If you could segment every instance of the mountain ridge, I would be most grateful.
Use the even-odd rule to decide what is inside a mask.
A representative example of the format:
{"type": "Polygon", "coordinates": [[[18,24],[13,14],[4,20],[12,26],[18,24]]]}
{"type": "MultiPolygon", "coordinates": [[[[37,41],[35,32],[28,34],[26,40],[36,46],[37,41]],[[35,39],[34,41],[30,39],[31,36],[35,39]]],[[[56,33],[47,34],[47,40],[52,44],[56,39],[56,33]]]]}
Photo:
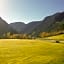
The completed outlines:
{"type": "MultiPolygon", "coordinates": [[[[22,22],[14,22],[9,24],[5,21],[3,19],[0,18],[0,24],[1,24],[0,27],[1,27],[1,25],[2,25],[2,28],[4,26],[5,23],[7,26],[8,29],[9,29],[10,32],[10,28],[12,28],[12,29],[17,31],[17,33],[20,33],[20,34],[31,34],[34,33],[34,35],[36,35],[36,36],[39,35],[41,32],[54,32],[54,31],[58,31],[62,29],[59,24],[61,24],[64,23],[64,12],[58,12],[58,13],[53,14],[44,18],[44,20],[40,20],[40,21],[32,21],[32,22],[30,22],[28,24],[26,24],[22,22]],[[1,24],[2,22],[4,22],[4,24],[1,24]],[[8,28],[9,26],[10,28],[8,28]]],[[[4,29],[5,27],[3,29],[6,30],[4,29]]],[[[1,29],[1,28],[0,28],[1,29]]],[[[64,29],[63,29],[64,30],[64,29]]],[[[1,30],[0,31],[1,31],[1,30]]],[[[4,31],[5,32],[5,31],[4,31]]]]}

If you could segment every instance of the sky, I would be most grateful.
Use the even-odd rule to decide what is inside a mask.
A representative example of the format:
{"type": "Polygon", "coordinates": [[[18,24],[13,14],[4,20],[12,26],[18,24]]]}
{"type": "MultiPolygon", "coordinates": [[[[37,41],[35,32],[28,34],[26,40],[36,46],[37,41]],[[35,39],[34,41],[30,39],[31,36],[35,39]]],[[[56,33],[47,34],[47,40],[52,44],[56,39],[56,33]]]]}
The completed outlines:
{"type": "Polygon", "coordinates": [[[57,12],[61,12],[64,11],[64,0],[0,0],[0,17],[1,17],[9,23],[17,22],[21,22],[28,23],[33,21],[37,21],[42,20],[47,16],[48,16],[57,12]]]}

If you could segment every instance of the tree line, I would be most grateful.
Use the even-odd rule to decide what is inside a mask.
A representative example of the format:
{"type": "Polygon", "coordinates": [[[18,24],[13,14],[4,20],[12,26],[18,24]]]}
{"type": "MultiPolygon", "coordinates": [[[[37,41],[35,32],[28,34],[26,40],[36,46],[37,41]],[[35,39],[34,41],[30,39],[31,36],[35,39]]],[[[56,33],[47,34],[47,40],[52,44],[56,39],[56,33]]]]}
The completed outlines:
{"type": "Polygon", "coordinates": [[[31,34],[13,34],[9,32],[4,34],[0,36],[0,39],[31,39],[42,38],[46,37],[53,36],[61,34],[64,34],[64,31],[57,31],[55,32],[41,32],[39,35],[35,36],[35,32],[34,32],[31,34]]]}

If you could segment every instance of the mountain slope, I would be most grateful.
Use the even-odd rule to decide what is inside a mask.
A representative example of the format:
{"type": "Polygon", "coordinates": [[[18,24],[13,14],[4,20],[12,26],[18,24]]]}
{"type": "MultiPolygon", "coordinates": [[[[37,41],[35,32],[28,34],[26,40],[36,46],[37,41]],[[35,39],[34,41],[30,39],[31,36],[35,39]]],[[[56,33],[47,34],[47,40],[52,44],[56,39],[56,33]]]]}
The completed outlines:
{"type": "Polygon", "coordinates": [[[30,33],[40,24],[42,23],[39,21],[35,21],[33,22],[28,23],[23,31],[23,33],[29,34],[30,33]]]}
{"type": "MultiPolygon", "coordinates": [[[[50,32],[57,31],[62,29],[62,26],[61,28],[59,24],[64,23],[64,12],[61,13],[57,13],[53,15],[46,17],[43,21],[42,19],[41,23],[32,31],[35,32],[36,36],[37,35],[42,32],[50,32]]],[[[64,29],[63,28],[63,30],[64,30],[64,29]]]]}
{"type": "Polygon", "coordinates": [[[10,26],[11,27],[19,33],[21,33],[24,29],[26,26],[26,24],[21,22],[14,22],[16,23],[11,23],[10,26]]]}
{"type": "Polygon", "coordinates": [[[64,12],[59,12],[52,15],[45,17],[44,20],[41,20],[41,21],[34,21],[27,24],[25,24],[21,22],[12,23],[10,25],[12,28],[15,29],[16,31],[20,33],[24,33],[24,34],[32,34],[32,33],[35,33],[33,34],[35,36],[35,35],[38,36],[41,32],[55,32],[55,31],[64,30],[64,25],[61,24],[64,24],[64,12]],[[61,25],[62,25],[62,26],[61,25]],[[63,27],[62,26],[63,26],[63,27]]]}
{"type": "Polygon", "coordinates": [[[14,30],[12,30],[14,29],[10,27],[7,22],[0,17],[0,35],[1,35],[8,32],[15,33],[17,32],[14,30]]]}

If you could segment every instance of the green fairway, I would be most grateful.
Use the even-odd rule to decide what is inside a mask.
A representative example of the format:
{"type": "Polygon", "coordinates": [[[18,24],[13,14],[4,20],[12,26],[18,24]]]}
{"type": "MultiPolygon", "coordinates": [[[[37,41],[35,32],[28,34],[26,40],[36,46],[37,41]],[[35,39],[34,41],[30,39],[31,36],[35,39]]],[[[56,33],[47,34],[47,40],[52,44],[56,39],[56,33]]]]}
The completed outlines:
{"type": "Polygon", "coordinates": [[[48,42],[44,40],[43,41],[41,40],[29,40],[25,39],[27,40],[17,39],[19,40],[15,39],[16,40],[12,39],[7,40],[9,39],[7,39],[3,40],[5,39],[1,39],[0,42],[0,64],[64,64],[64,44],[58,43],[53,43],[48,41],[48,42]]]}

